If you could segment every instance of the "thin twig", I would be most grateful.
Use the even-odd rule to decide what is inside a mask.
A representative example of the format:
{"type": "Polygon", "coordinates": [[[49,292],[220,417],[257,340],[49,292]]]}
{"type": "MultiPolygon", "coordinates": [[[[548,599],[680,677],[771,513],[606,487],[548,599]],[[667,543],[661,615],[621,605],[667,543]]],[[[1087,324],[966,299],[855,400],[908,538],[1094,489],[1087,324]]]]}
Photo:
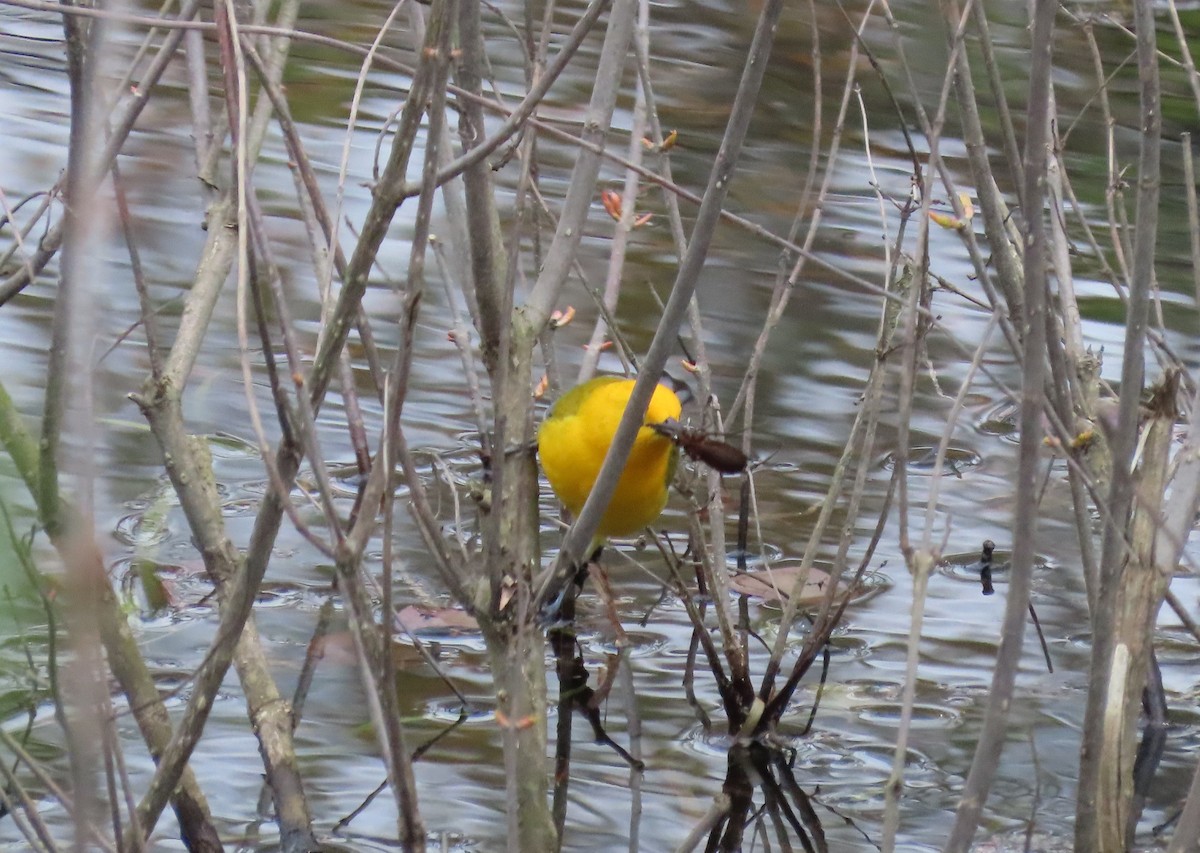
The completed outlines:
{"type": "Polygon", "coordinates": [[[1014,546],[1008,598],[987,711],[968,777],[945,850],[967,851],[991,786],[1005,738],[1005,731],[1022,644],[1036,544],[1037,504],[1027,498],[1035,493],[1041,448],[1040,429],[1045,387],[1046,291],[1045,229],[1042,212],[1050,119],[1049,79],[1052,66],[1052,34],[1057,3],[1052,0],[1035,0],[1027,126],[1024,144],[1025,186],[1023,195],[1028,241],[1025,248],[1024,345],[1019,461],[1015,493],[1026,497],[1018,502],[1013,526],[1014,546]]]}

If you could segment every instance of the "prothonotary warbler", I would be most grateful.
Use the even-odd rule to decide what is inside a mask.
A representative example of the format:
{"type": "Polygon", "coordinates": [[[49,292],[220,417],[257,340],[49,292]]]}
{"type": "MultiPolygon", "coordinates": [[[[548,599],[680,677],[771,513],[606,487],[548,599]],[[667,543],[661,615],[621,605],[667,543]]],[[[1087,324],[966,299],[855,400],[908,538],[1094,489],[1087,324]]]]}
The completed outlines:
{"type": "MultiPolygon", "coordinates": [[[[542,466],[557,497],[571,513],[577,515],[590,494],[634,386],[634,379],[609,376],[594,378],[571,389],[553,405],[538,432],[538,445],[542,466]]],[[[592,545],[600,545],[606,538],[632,536],[655,521],[665,507],[679,452],[673,439],[650,426],[679,419],[682,408],[680,398],[669,387],[659,384],[655,390],[616,489],[598,527],[592,545]]]]}

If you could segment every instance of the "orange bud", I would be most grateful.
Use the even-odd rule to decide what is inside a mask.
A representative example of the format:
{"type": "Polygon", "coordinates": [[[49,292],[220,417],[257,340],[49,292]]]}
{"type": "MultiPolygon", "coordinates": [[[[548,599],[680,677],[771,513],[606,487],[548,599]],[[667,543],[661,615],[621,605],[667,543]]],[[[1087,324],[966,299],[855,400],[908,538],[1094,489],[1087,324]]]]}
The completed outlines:
{"type": "Polygon", "coordinates": [[[601,194],[602,202],[605,209],[614,220],[620,221],[622,213],[622,200],[620,194],[610,189],[605,189],[601,194]]]}
{"type": "Polygon", "coordinates": [[[930,219],[936,224],[944,228],[951,230],[957,230],[962,227],[962,222],[951,214],[930,210],[929,215],[930,219]]]}
{"type": "Polygon", "coordinates": [[[668,151],[675,146],[678,138],[678,130],[672,130],[664,139],[661,145],[656,145],[653,141],[646,137],[642,137],[642,144],[648,150],[662,152],[668,151]]]}
{"type": "Polygon", "coordinates": [[[1070,445],[1072,450],[1076,450],[1085,448],[1091,445],[1095,438],[1095,431],[1092,429],[1088,429],[1077,434],[1072,440],[1070,445]]]}
{"type": "Polygon", "coordinates": [[[495,712],[495,716],[498,724],[502,727],[515,731],[519,731],[527,729],[534,725],[536,718],[532,715],[528,715],[513,722],[501,709],[497,708],[495,712]]]}
{"type": "Polygon", "coordinates": [[[568,306],[565,311],[554,311],[550,318],[549,324],[552,329],[557,329],[570,323],[576,312],[573,306],[568,306]]]}
{"type": "Polygon", "coordinates": [[[959,200],[964,212],[963,217],[964,222],[968,222],[974,218],[975,210],[970,194],[961,191],[958,195],[959,200]]]}

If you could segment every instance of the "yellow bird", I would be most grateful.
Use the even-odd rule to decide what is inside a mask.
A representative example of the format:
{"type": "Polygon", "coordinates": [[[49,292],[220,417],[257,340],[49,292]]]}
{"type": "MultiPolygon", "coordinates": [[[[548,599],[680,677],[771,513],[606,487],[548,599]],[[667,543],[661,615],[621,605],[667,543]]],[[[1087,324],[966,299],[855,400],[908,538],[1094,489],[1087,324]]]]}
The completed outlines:
{"type": "MultiPolygon", "coordinates": [[[[578,515],[592,489],[634,386],[634,380],[610,376],[594,378],[570,390],[553,405],[538,432],[539,453],[544,471],[557,497],[573,515],[578,515]]],[[[649,426],[680,417],[682,407],[680,399],[668,386],[657,385],[610,504],[600,521],[593,543],[594,547],[609,537],[632,536],[653,522],[665,506],[678,455],[675,443],[649,426]]]]}

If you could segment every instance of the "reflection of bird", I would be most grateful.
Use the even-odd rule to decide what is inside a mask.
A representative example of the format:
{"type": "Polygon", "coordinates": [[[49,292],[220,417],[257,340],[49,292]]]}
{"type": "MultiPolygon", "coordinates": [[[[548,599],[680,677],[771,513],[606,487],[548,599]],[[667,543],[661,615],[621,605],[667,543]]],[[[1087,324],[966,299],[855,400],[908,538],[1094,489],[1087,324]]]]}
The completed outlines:
{"type": "MultiPolygon", "coordinates": [[[[571,513],[578,514],[592,489],[634,386],[634,380],[608,376],[595,378],[573,388],[555,403],[539,429],[538,437],[539,453],[544,471],[556,495],[571,513]]],[[[669,437],[661,435],[649,426],[679,418],[682,403],[676,393],[664,385],[657,385],[629,456],[610,503],[600,521],[593,542],[594,547],[610,536],[631,536],[652,523],[665,506],[678,455],[677,448],[669,437]]]]}

